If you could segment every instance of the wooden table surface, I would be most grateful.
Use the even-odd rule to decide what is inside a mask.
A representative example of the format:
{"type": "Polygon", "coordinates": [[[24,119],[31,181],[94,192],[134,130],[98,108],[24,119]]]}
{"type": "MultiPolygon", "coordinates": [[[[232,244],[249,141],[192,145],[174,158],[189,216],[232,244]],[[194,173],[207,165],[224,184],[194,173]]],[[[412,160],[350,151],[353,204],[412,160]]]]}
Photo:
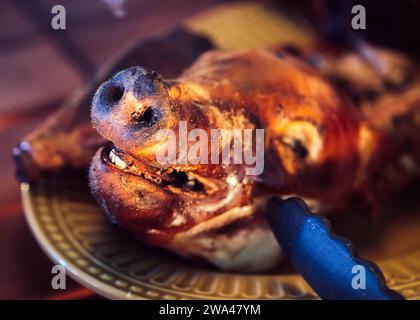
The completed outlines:
{"type": "Polygon", "coordinates": [[[152,35],[169,27],[190,16],[221,2],[216,0],[124,0],[127,13],[124,18],[116,18],[104,1],[63,0],[58,2],[65,6],[67,15],[67,29],[63,31],[54,31],[50,26],[51,8],[58,1],[44,0],[2,0],[0,7],[0,182],[0,299],[101,299],[97,295],[67,278],[67,290],[52,290],[51,285],[51,269],[53,265],[37,244],[26,223],[21,204],[19,186],[14,175],[14,166],[11,159],[11,148],[26,134],[40,124],[72,91],[86,82],[101,65],[113,57],[123,47],[136,40],[152,35]]]}

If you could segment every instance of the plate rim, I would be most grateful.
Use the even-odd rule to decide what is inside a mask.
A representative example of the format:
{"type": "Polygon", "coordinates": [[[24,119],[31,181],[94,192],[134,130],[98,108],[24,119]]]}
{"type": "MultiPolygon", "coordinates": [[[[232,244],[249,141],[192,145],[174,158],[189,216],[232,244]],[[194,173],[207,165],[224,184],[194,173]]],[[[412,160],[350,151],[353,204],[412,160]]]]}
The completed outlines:
{"type": "Polygon", "coordinates": [[[104,297],[110,299],[151,300],[143,296],[132,294],[127,294],[125,290],[118,289],[104,282],[102,282],[91,276],[72,263],[64,260],[48,238],[45,235],[35,217],[36,215],[33,208],[30,192],[31,187],[29,183],[23,182],[20,186],[23,208],[25,219],[36,241],[43,251],[52,261],[65,267],[66,271],[71,279],[104,297]]]}

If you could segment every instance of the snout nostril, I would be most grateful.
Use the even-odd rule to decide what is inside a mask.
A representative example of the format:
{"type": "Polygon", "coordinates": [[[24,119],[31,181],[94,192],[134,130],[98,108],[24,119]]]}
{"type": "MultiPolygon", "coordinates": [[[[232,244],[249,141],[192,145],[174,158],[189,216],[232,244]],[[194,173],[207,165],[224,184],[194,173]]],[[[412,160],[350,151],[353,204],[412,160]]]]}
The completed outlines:
{"type": "Polygon", "coordinates": [[[154,119],[154,112],[152,108],[151,107],[147,107],[140,111],[136,111],[132,112],[131,117],[135,122],[146,125],[150,125],[153,123],[154,119]]]}
{"type": "Polygon", "coordinates": [[[105,96],[105,100],[112,105],[117,104],[122,98],[124,94],[124,92],[120,87],[116,86],[110,86],[106,91],[105,96]]]}

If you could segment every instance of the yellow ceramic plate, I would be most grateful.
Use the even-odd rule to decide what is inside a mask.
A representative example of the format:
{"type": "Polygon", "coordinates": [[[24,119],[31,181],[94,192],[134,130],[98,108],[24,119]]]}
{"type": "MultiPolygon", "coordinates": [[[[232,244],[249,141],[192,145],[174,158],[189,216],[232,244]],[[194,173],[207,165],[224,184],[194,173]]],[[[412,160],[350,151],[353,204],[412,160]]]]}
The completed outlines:
{"type": "MultiPolygon", "coordinates": [[[[46,253],[56,262],[64,265],[75,280],[108,298],[125,299],[312,299],[317,297],[300,276],[292,271],[282,271],[277,274],[255,275],[225,273],[193,265],[164,251],[148,248],[125,232],[113,226],[108,222],[91,196],[85,178],[55,175],[32,184],[22,184],[22,194],[27,220],[35,236],[46,253]]],[[[310,42],[312,32],[301,23],[292,22],[284,13],[265,6],[252,3],[220,7],[186,22],[187,26],[195,31],[206,34],[221,48],[262,47],[286,42],[304,44],[310,42]]],[[[370,235],[364,239],[355,239],[365,244],[367,257],[374,259],[384,271],[388,284],[408,298],[420,298],[420,214],[413,214],[398,220],[386,220],[373,226],[360,218],[344,215],[341,225],[349,225],[345,219],[351,219],[356,225],[356,235],[370,235]]],[[[335,225],[340,226],[340,220],[335,225]]]]}

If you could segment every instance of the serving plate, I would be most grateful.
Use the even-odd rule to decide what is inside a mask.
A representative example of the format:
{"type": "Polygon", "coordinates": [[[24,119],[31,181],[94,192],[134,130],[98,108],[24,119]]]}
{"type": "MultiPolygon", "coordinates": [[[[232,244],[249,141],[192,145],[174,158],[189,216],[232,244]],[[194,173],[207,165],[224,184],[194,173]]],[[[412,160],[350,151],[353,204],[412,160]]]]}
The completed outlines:
{"type": "MultiPolygon", "coordinates": [[[[85,286],[106,297],[116,299],[317,299],[316,295],[301,277],[290,268],[282,268],[278,272],[267,274],[249,274],[227,273],[192,264],[165,251],[147,247],[122,230],[109,223],[89,193],[85,174],[57,174],[44,177],[31,184],[21,183],[21,189],[26,218],[39,244],[54,261],[65,266],[70,276],[85,286]]],[[[389,286],[410,299],[420,299],[420,210],[407,206],[398,209],[408,214],[397,213],[400,219],[384,219],[373,225],[357,216],[344,215],[335,222],[334,226],[349,226],[348,220],[352,220],[353,230],[349,233],[342,227],[344,234],[363,244],[363,257],[374,259],[382,269],[389,286]]],[[[261,4],[246,3],[232,6],[222,6],[185,22],[186,27],[198,33],[208,35],[219,48],[265,47],[287,42],[302,45],[311,42],[311,30],[306,28],[302,21],[290,20],[290,16],[261,4]]]]}

